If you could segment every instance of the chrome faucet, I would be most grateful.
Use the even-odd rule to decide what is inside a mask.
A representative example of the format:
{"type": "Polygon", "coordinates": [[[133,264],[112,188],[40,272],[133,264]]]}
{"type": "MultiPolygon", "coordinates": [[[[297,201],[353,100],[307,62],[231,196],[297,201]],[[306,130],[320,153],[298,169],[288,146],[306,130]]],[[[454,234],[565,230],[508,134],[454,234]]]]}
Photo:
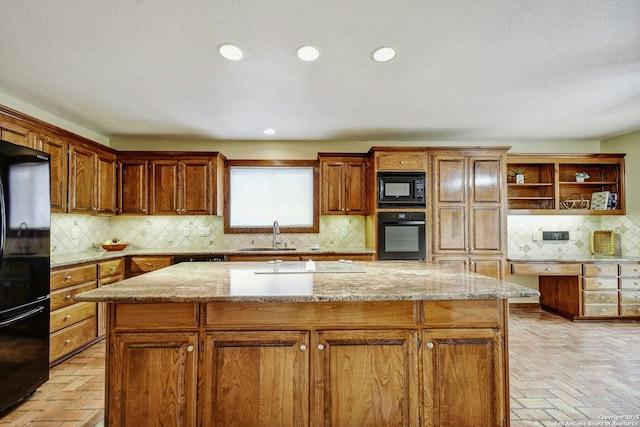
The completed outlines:
{"type": "Polygon", "coordinates": [[[273,244],[272,246],[275,250],[277,247],[277,245],[281,243],[278,239],[280,232],[278,221],[276,219],[273,224],[273,244]]]}
{"type": "Polygon", "coordinates": [[[28,244],[29,246],[28,233],[29,229],[27,224],[23,221],[19,226],[17,237],[20,238],[19,249],[20,249],[20,253],[28,253],[28,244]]]}

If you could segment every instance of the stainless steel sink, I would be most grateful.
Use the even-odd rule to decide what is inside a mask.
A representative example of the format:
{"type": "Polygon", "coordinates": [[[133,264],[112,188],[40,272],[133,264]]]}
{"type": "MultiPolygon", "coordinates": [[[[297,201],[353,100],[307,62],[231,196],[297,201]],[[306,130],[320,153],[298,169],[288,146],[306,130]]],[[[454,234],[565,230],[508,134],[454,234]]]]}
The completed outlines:
{"type": "Polygon", "coordinates": [[[240,251],[294,251],[297,249],[294,247],[277,248],[269,247],[249,247],[247,248],[242,248],[237,250],[240,251]]]}

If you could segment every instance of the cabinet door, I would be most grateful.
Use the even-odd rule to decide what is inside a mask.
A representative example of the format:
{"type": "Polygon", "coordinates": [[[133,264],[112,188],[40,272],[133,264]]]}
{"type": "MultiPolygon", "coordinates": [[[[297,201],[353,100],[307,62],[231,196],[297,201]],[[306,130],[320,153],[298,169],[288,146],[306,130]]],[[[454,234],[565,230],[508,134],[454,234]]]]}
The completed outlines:
{"type": "Polygon", "coordinates": [[[470,173],[469,214],[469,234],[470,238],[469,253],[503,253],[502,245],[504,230],[502,195],[502,160],[494,158],[473,158],[469,160],[470,173]]]}
{"type": "Polygon", "coordinates": [[[433,253],[461,253],[466,254],[468,249],[467,236],[466,175],[466,159],[461,157],[435,156],[434,161],[434,185],[433,190],[434,198],[433,213],[434,217],[433,230],[433,253]]]}
{"type": "Polygon", "coordinates": [[[86,148],[69,144],[69,205],[68,207],[69,213],[92,213],[94,206],[94,187],[95,167],[94,152],[86,148]]]}
{"type": "Polygon", "coordinates": [[[460,330],[432,330],[423,332],[423,367],[422,371],[424,388],[422,393],[425,425],[434,427],[443,426],[471,427],[484,426],[505,426],[507,415],[501,408],[509,408],[505,391],[502,386],[505,373],[502,363],[502,351],[501,338],[498,332],[488,329],[462,329],[460,330]]]}
{"type": "Polygon", "coordinates": [[[115,215],[116,211],[116,158],[115,154],[99,153],[95,156],[96,162],[96,176],[95,199],[95,213],[103,215],[115,215]]]}
{"type": "Polygon", "coordinates": [[[176,160],[151,160],[150,193],[150,214],[155,215],[175,215],[179,214],[179,162],[176,160]]]}
{"type": "Polygon", "coordinates": [[[367,164],[363,162],[354,163],[350,162],[345,164],[345,185],[344,189],[345,193],[345,200],[346,214],[367,215],[367,164]]]}
{"type": "Polygon", "coordinates": [[[36,149],[43,151],[50,154],[50,186],[51,212],[56,213],[65,213],[67,210],[67,192],[68,188],[67,177],[67,158],[68,160],[67,149],[68,145],[65,141],[47,136],[41,136],[36,143],[36,149]]]}
{"type": "Polygon", "coordinates": [[[309,392],[309,333],[304,331],[290,332],[254,331],[250,332],[210,332],[206,334],[203,391],[203,426],[301,426],[308,425],[309,392]]]}
{"type": "Polygon", "coordinates": [[[197,332],[163,333],[123,333],[115,334],[108,356],[107,375],[108,409],[106,426],[141,426],[145,425],[164,426],[194,426],[196,422],[196,406],[198,346],[197,332]]]}
{"type": "Polygon", "coordinates": [[[118,162],[118,204],[119,214],[134,215],[146,215],[148,210],[148,168],[149,162],[143,159],[137,160],[132,160],[126,159],[118,162]]]}
{"type": "Polygon", "coordinates": [[[344,197],[345,185],[344,164],[341,162],[322,162],[322,203],[321,214],[340,214],[344,213],[345,205],[344,197]]]}
{"type": "Polygon", "coordinates": [[[212,190],[211,163],[209,159],[189,159],[180,162],[180,190],[181,197],[180,210],[179,214],[194,215],[206,215],[211,214],[212,208],[212,190]]]}
{"type": "Polygon", "coordinates": [[[470,270],[474,272],[500,280],[505,280],[505,265],[504,261],[502,257],[485,257],[471,257],[470,264],[470,270]]]}
{"type": "Polygon", "coordinates": [[[417,332],[409,330],[374,330],[370,331],[324,331],[318,333],[313,345],[316,377],[314,425],[346,426],[351,425],[371,426],[376,425],[399,425],[410,426],[419,424],[418,383],[418,359],[416,347],[417,332]]]}

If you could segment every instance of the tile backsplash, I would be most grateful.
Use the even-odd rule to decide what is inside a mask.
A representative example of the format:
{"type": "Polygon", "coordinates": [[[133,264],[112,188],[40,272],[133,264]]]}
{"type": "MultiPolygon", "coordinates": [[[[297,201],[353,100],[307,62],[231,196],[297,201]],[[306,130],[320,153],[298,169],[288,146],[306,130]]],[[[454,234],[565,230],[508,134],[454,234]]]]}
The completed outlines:
{"type": "MultiPolygon", "coordinates": [[[[141,249],[169,249],[220,250],[254,246],[261,247],[272,245],[272,234],[224,234],[223,216],[119,216],[107,217],[66,214],[53,214],[51,222],[51,254],[64,254],[77,253],[100,249],[99,243],[116,237],[132,244],[132,248],[141,249]]],[[[320,233],[281,233],[280,240],[290,246],[306,248],[319,243],[322,248],[361,249],[365,247],[365,218],[361,216],[320,216],[320,233]]]]}
{"type": "Polygon", "coordinates": [[[510,215],[507,220],[508,252],[508,258],[539,257],[552,258],[559,255],[566,256],[578,255],[587,257],[591,252],[591,232],[598,230],[614,230],[618,242],[616,246],[617,251],[616,255],[627,256],[640,256],[640,228],[625,216],[606,216],[552,215],[548,216],[536,215],[510,215]],[[570,231],[572,238],[568,241],[550,241],[534,240],[533,235],[542,231],[570,231]]]}

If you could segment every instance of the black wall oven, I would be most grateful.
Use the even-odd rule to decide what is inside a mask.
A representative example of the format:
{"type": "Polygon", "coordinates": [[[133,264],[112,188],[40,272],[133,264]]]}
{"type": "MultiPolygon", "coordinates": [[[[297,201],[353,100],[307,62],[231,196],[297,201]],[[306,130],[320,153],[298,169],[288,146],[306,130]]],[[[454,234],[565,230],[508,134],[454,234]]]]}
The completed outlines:
{"type": "Polygon", "coordinates": [[[378,215],[378,259],[383,260],[425,260],[426,256],[426,224],[424,212],[380,212],[378,215]]]}

